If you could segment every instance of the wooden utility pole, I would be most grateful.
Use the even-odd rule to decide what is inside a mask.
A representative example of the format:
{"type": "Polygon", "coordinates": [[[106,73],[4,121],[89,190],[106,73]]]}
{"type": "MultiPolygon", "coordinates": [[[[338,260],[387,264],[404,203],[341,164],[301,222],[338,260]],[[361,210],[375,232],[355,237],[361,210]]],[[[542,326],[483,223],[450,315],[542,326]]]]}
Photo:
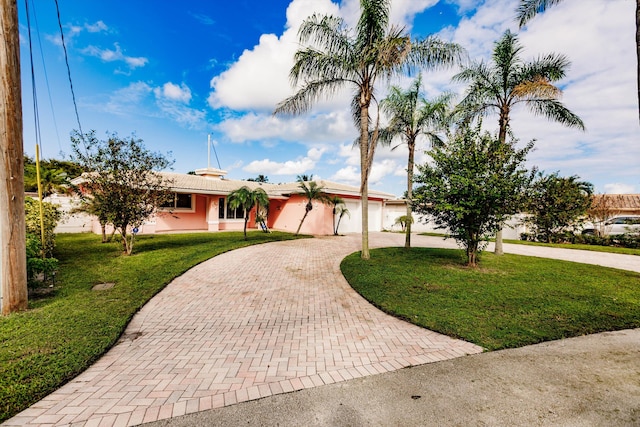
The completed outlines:
{"type": "Polygon", "coordinates": [[[20,74],[19,31],[16,0],[0,0],[0,174],[0,291],[2,314],[4,315],[27,308],[26,241],[24,199],[22,111],[20,74]]]}

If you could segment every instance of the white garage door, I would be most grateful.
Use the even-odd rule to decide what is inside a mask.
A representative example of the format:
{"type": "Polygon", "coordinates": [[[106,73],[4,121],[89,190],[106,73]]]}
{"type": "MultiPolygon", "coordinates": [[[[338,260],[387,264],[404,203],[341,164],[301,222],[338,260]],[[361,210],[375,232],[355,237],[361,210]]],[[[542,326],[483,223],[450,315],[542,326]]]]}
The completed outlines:
{"type": "MultiPolygon", "coordinates": [[[[361,232],[361,204],[359,200],[346,200],[345,202],[346,206],[350,213],[350,217],[345,215],[340,223],[339,232],[342,233],[346,233],[361,232]]],[[[382,221],[382,203],[370,201],[369,204],[369,231],[381,231],[382,221]]]]}

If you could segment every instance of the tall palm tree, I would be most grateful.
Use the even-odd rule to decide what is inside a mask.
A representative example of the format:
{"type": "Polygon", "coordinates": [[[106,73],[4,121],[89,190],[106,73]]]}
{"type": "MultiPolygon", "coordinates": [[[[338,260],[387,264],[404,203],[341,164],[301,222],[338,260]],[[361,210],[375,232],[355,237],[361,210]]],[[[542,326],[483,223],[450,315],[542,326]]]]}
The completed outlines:
{"type": "Polygon", "coordinates": [[[344,88],[350,88],[355,93],[351,103],[352,115],[360,133],[359,146],[360,150],[362,217],[362,259],[369,259],[368,234],[368,180],[377,141],[377,120],[370,138],[370,108],[375,99],[375,88],[379,81],[420,66],[428,68],[451,65],[458,61],[463,55],[463,50],[460,46],[431,37],[413,42],[404,29],[389,25],[389,19],[391,0],[360,0],[361,14],[355,30],[348,28],[343,19],[329,15],[312,15],[303,22],[299,30],[299,41],[304,47],[296,52],[290,76],[293,87],[302,82],[301,88],[293,95],[277,105],[274,114],[298,114],[308,111],[316,101],[334,94],[344,88]]]}
{"type": "Polygon", "coordinates": [[[334,195],[333,196],[329,196],[327,199],[327,203],[331,205],[332,207],[332,212],[333,224],[334,235],[338,234],[336,226],[336,214],[338,213],[339,207],[340,205],[344,205],[344,201],[341,197],[334,195]]]}
{"type": "MultiPolygon", "coordinates": [[[[391,118],[388,126],[380,130],[379,139],[382,144],[390,144],[394,138],[400,137],[408,147],[407,188],[407,217],[412,219],[412,196],[415,150],[418,137],[422,135],[428,139],[432,145],[440,145],[444,143],[438,134],[446,130],[448,125],[449,109],[451,94],[445,94],[431,101],[427,100],[420,96],[421,74],[405,92],[398,87],[392,86],[388,95],[381,103],[381,109],[391,118]]],[[[407,221],[406,228],[405,248],[411,248],[411,221],[407,221]]],[[[398,148],[398,144],[391,149],[398,148]]]]}
{"type": "MultiPolygon", "coordinates": [[[[504,144],[510,125],[510,115],[513,108],[519,104],[525,104],[533,114],[540,115],[569,127],[574,127],[584,130],[584,124],[580,118],[568,109],[559,100],[562,91],[552,83],[564,78],[570,61],[563,55],[551,54],[526,63],[521,57],[522,48],[516,35],[507,30],[495,44],[492,57],[492,63],[488,64],[483,62],[473,63],[454,76],[452,80],[470,84],[463,99],[456,108],[464,119],[470,119],[498,112],[499,120],[498,140],[504,144]]],[[[496,234],[495,254],[502,255],[502,231],[496,234]]]]}
{"type": "Polygon", "coordinates": [[[244,239],[247,240],[247,225],[250,215],[251,210],[255,207],[257,207],[257,213],[260,209],[260,206],[268,206],[269,200],[267,193],[261,188],[257,188],[253,190],[246,186],[244,186],[231,192],[228,196],[228,202],[231,209],[236,209],[240,207],[245,210],[244,225],[244,239]]]}
{"type": "Polygon", "coordinates": [[[310,211],[313,209],[312,201],[319,201],[322,203],[327,203],[329,198],[327,194],[323,192],[324,187],[319,185],[314,181],[306,182],[300,179],[298,179],[299,187],[301,191],[298,193],[304,196],[307,200],[305,207],[305,213],[301,220],[299,225],[295,234],[299,234],[301,227],[310,211]]]}
{"type": "MultiPolygon", "coordinates": [[[[517,10],[517,18],[520,28],[536,15],[545,11],[549,7],[553,6],[563,1],[564,0],[521,0],[517,10]]],[[[640,0],[636,0],[636,34],[637,56],[637,84],[639,108],[639,119],[640,117],[640,0]]]]}

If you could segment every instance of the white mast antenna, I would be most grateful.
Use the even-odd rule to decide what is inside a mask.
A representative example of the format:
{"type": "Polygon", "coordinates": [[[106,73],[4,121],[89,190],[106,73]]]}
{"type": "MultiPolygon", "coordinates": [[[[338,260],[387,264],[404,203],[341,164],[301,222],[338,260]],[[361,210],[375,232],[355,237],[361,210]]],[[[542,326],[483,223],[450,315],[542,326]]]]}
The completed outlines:
{"type": "Polygon", "coordinates": [[[208,135],[207,152],[207,160],[208,158],[207,168],[209,169],[211,168],[210,163],[210,154],[211,138],[209,133],[208,135]]]}

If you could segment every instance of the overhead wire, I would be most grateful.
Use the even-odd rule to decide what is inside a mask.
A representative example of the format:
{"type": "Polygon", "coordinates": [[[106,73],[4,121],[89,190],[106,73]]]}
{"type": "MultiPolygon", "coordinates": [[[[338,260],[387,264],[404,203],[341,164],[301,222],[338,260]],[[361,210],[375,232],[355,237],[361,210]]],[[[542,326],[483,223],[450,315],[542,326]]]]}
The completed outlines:
{"type": "Polygon", "coordinates": [[[33,17],[35,25],[37,39],[40,50],[40,53],[45,81],[47,89],[48,97],[52,115],[56,136],[57,141],[60,152],[62,152],[62,149],[55,111],[53,104],[47,70],[41,40],[34,0],[31,0],[31,8],[33,12],[33,17]]]}
{"type": "Polygon", "coordinates": [[[59,29],[60,29],[61,40],[64,53],[65,61],[67,69],[68,81],[69,81],[76,118],[81,139],[82,139],[84,143],[84,133],[82,128],[78,111],[76,99],[71,74],[68,57],[68,54],[64,37],[64,32],[62,26],[60,14],[60,10],[58,0],[55,0],[56,9],[59,29]]]}
{"type": "Polygon", "coordinates": [[[29,52],[33,102],[36,150],[36,173],[39,201],[40,225],[42,249],[42,257],[45,258],[45,240],[44,217],[43,207],[42,186],[40,170],[40,144],[41,136],[39,118],[39,114],[37,98],[37,92],[33,56],[30,16],[28,0],[25,0],[26,15],[28,32],[29,52]]]}

